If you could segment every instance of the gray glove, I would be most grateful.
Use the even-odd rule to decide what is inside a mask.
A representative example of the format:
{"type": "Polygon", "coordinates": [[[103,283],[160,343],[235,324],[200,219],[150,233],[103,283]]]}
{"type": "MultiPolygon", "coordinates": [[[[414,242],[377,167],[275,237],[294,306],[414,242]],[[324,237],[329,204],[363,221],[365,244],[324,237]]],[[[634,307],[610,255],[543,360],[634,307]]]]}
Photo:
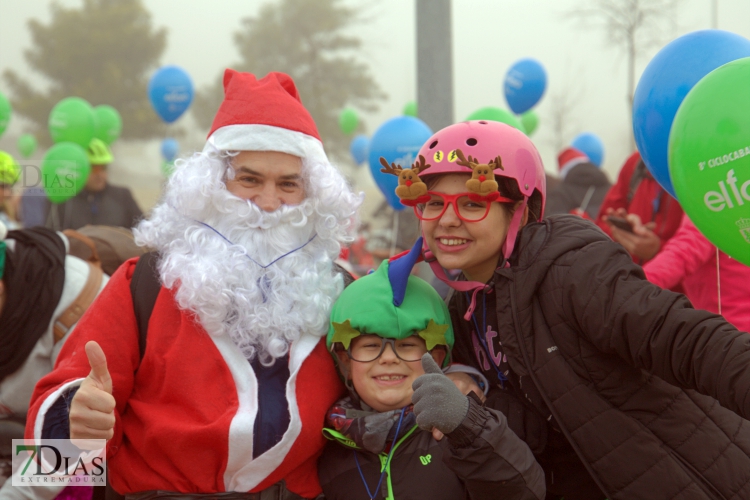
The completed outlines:
{"type": "Polygon", "coordinates": [[[430,353],[425,353],[421,360],[425,374],[417,378],[412,385],[414,392],[412,397],[417,423],[421,429],[430,431],[435,427],[444,434],[448,434],[454,431],[461,423],[468,413],[469,403],[467,396],[461,393],[452,380],[447,377],[433,359],[430,353]]]}

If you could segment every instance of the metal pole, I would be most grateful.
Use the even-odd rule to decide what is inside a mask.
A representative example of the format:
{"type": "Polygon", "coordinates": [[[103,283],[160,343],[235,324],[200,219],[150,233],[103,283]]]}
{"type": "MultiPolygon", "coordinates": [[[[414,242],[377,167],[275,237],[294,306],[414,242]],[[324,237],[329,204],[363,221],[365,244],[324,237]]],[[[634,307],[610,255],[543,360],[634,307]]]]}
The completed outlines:
{"type": "Polygon", "coordinates": [[[712,0],[712,28],[714,29],[718,29],[718,0],[712,0]]]}
{"type": "Polygon", "coordinates": [[[452,43],[451,0],[416,0],[417,92],[418,115],[434,132],[453,123],[453,88],[452,43]]]}

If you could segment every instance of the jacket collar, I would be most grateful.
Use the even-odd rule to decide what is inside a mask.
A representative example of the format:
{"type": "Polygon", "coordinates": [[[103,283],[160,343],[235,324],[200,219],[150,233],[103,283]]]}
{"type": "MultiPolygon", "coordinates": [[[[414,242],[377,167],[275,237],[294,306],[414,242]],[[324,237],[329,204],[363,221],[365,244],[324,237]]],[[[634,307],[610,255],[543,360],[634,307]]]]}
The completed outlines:
{"type": "Polygon", "coordinates": [[[513,280],[521,273],[523,274],[523,286],[536,288],[543,279],[549,269],[559,257],[595,242],[612,242],[609,238],[591,222],[577,216],[565,214],[548,217],[539,222],[528,224],[520,231],[514,251],[509,260],[510,267],[497,269],[494,275],[513,280]]]}

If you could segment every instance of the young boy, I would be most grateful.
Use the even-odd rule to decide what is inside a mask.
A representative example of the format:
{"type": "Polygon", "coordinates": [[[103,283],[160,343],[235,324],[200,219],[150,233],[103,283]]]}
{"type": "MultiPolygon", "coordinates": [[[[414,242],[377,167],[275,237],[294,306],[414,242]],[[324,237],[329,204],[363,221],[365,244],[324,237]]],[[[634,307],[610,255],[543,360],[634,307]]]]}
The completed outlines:
{"type": "Polygon", "coordinates": [[[438,367],[446,365],[453,342],[453,332],[447,308],[437,293],[424,281],[409,274],[421,250],[421,239],[410,253],[383,263],[376,272],[359,279],[347,287],[334,305],[327,340],[350,394],[335,404],[328,412],[324,433],[330,440],[319,462],[319,474],[322,487],[327,500],[384,498],[391,499],[541,499],[545,498],[544,477],[529,448],[509,429],[502,413],[487,409],[473,393],[466,397],[438,367]]]}

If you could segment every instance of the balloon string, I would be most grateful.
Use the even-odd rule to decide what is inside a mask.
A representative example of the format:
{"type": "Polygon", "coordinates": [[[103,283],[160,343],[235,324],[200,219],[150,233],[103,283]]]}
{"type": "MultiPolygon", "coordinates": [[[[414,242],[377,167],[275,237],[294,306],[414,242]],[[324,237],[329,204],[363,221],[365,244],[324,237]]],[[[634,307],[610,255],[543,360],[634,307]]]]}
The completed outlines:
{"type": "Polygon", "coordinates": [[[721,295],[720,272],[719,257],[720,259],[719,250],[716,246],[716,262],[717,284],[718,308],[718,314],[721,315],[722,313],[721,295]]]}
{"type": "Polygon", "coordinates": [[[399,225],[399,216],[400,212],[395,210],[394,211],[394,223],[392,241],[391,240],[390,256],[396,255],[396,250],[398,237],[399,225]]]}

